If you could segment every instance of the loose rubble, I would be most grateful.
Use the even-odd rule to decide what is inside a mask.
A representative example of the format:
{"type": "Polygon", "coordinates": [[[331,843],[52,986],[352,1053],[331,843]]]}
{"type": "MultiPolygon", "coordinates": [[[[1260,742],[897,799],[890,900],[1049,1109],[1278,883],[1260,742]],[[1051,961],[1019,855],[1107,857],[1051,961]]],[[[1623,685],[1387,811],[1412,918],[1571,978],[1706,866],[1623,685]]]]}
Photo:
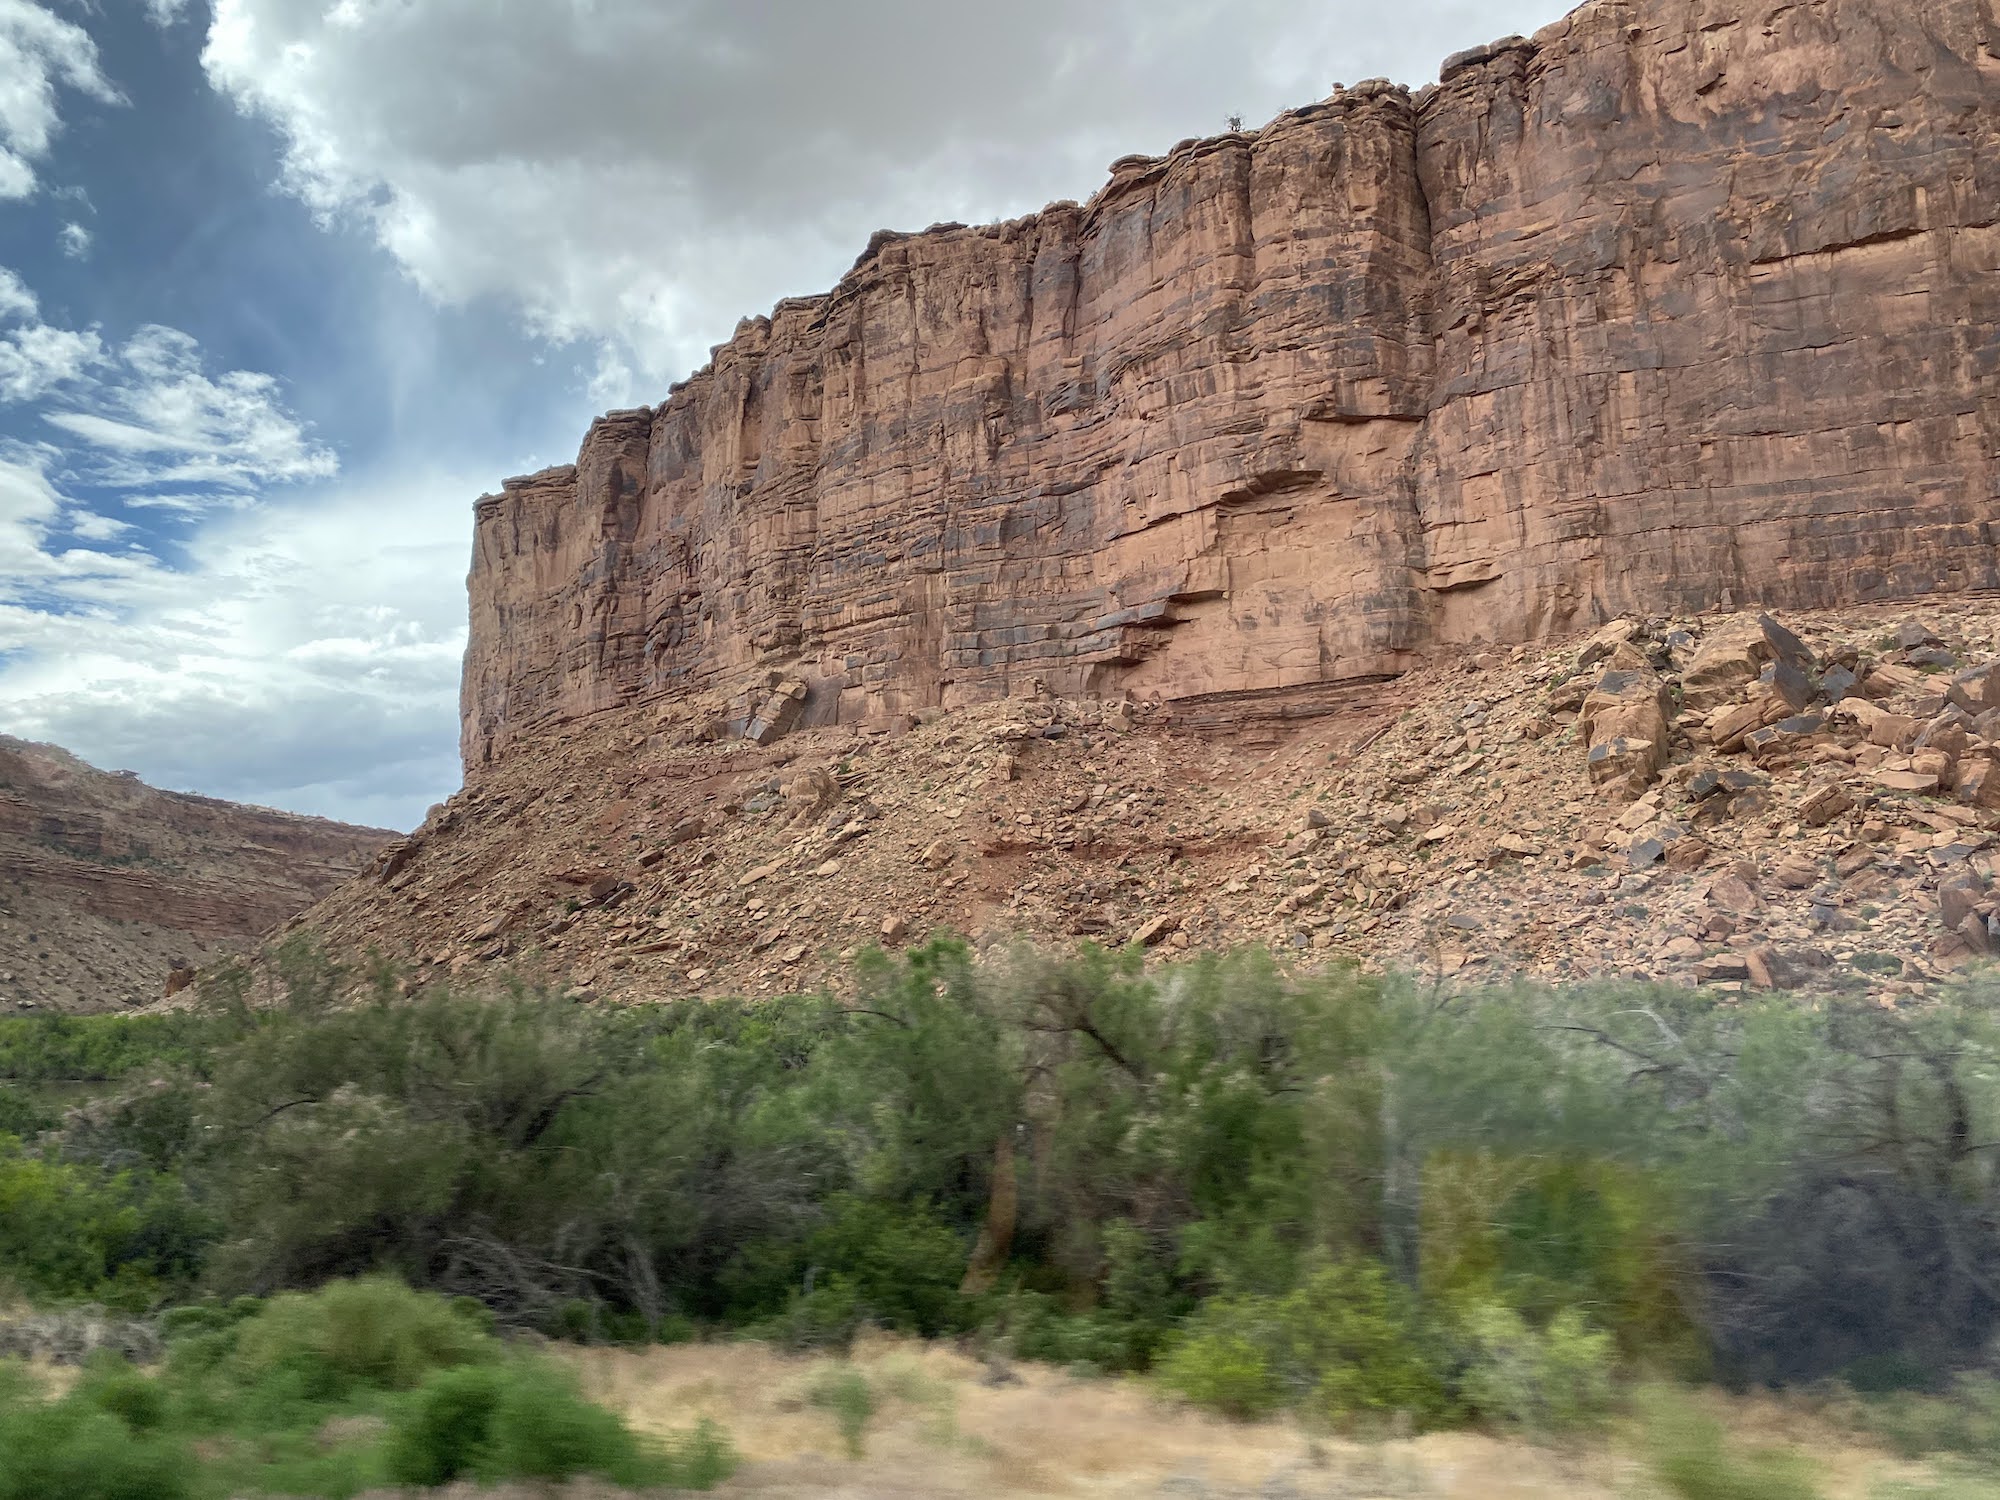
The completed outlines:
{"type": "Polygon", "coordinates": [[[1304,965],[1346,960],[1454,979],[1627,977],[1732,990],[1854,990],[1893,1002],[2000,951],[2000,601],[1950,597],[1905,609],[1619,621],[1582,640],[1444,659],[1387,685],[1367,711],[1245,739],[1191,730],[1155,704],[1028,697],[866,729],[797,730],[770,745],[692,739],[636,710],[561,727],[545,745],[482,772],[414,835],[307,917],[326,936],[405,955],[430,977],[501,963],[603,998],[790,991],[843,982],[855,953],[948,928],[983,944],[1021,938],[1137,945],[1161,956],[1257,941],[1304,965]]]}

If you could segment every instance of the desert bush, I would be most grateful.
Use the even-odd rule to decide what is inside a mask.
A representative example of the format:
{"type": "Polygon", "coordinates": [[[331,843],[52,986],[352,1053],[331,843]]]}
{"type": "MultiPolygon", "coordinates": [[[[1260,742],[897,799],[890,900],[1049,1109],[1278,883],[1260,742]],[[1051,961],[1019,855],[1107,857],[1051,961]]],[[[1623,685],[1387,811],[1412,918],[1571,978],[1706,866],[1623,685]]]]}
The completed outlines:
{"type": "Polygon", "coordinates": [[[849,1458],[858,1459],[864,1456],[866,1428],[876,1409],[875,1396],[866,1378],[855,1369],[835,1367],[825,1370],[815,1377],[808,1390],[808,1398],[812,1405],[827,1412],[833,1417],[849,1458]]]}
{"type": "Polygon", "coordinates": [[[733,1469],[734,1455],[720,1432],[703,1425],[667,1446],[637,1437],[616,1415],[585,1400],[571,1375],[559,1365],[509,1350],[447,1302],[375,1277],[251,1305],[192,1308],[170,1340],[170,1358],[156,1374],[139,1371],[121,1360],[98,1357],[61,1401],[46,1401],[0,1366],[0,1499],[83,1500],[252,1494],[347,1497],[387,1482],[433,1485],[456,1478],[556,1480],[587,1473],[627,1486],[711,1487],[733,1469]]]}
{"type": "Polygon", "coordinates": [[[501,1393],[502,1373],[495,1366],[471,1366],[435,1372],[415,1393],[390,1432],[385,1455],[389,1476],[399,1483],[433,1487],[475,1473],[484,1458],[501,1393]]]}
{"type": "Polygon", "coordinates": [[[527,1478],[557,1481],[586,1473],[631,1486],[673,1483],[675,1475],[664,1455],[649,1449],[612,1413],[585,1400],[566,1371],[535,1361],[518,1361],[508,1367],[500,1383],[479,1471],[483,1479],[527,1478]]]}
{"type": "Polygon", "coordinates": [[[1542,1329],[1533,1328],[1514,1308],[1488,1303],[1473,1306],[1462,1316],[1468,1355],[1461,1386],[1466,1402],[1487,1422],[1543,1436],[1583,1431],[1601,1427],[1614,1408],[1613,1370],[1615,1353],[1611,1335],[1592,1329],[1580,1311],[1565,1308],[1542,1329]]]}
{"type": "Polygon", "coordinates": [[[272,1299],[235,1330],[233,1366],[244,1383],[260,1382],[282,1374],[296,1380],[310,1400],[338,1400],[357,1388],[396,1391],[412,1389],[433,1371],[495,1360],[500,1350],[475,1320],[440,1298],[424,1295],[389,1277],[376,1276],[332,1284],[313,1294],[287,1293],[272,1299]]]}
{"type": "Polygon", "coordinates": [[[180,1444],[148,1432],[137,1431],[87,1397],[76,1397],[48,1404],[20,1398],[0,1406],[0,1500],[179,1500],[194,1493],[189,1456],[180,1444]]]}
{"type": "Polygon", "coordinates": [[[129,1313],[146,1310],[173,1288],[186,1286],[197,1273],[214,1229],[176,1178],[139,1170],[110,1172],[62,1160],[53,1150],[26,1150],[12,1137],[0,1137],[0,1271],[30,1294],[53,1299],[90,1299],[129,1313]]]}
{"type": "Polygon", "coordinates": [[[1943,1395],[1904,1391],[1857,1401],[1849,1411],[1856,1421],[1904,1458],[1917,1459],[1946,1455],[1972,1463],[1992,1476],[2000,1475],[2000,1380],[1984,1375],[1965,1375],[1943,1395]]]}
{"type": "MultiPolygon", "coordinates": [[[[1349,969],[1288,976],[1262,953],[1214,955],[1148,973],[1131,953],[1031,954],[977,964],[962,945],[943,942],[859,967],[855,995],[598,1009],[503,985],[472,994],[432,985],[403,1000],[385,977],[351,974],[295,943],[278,956],[279,1001],[252,1007],[228,984],[172,1025],[0,1024],[0,1081],[96,1090],[34,1144],[0,1143],[0,1274],[41,1298],[101,1297],[133,1309],[199,1292],[207,1328],[176,1333],[176,1359],[226,1364],[246,1335],[227,1303],[384,1270],[421,1289],[475,1299],[500,1327],[617,1342],[737,1328],[802,1348],[842,1348],[867,1323],[932,1335],[981,1327],[1019,1355],[1108,1370],[1163,1368],[1194,1399],[1237,1410],[1290,1404],[1345,1423],[1404,1408],[1428,1420],[1491,1406],[1498,1422],[1542,1423],[1591,1386],[1588,1336],[1552,1338],[1571,1307],[1612,1338],[1614,1364],[1782,1383],[1975,1368],[2000,1315],[2000,1010],[1977,988],[1907,1012],[1619,986],[1429,994],[1349,969]],[[1474,1307],[1519,1318],[1464,1346],[1451,1333],[1474,1307]]],[[[273,1422],[330,1376],[297,1366],[268,1383],[273,1422]]]]}
{"type": "Polygon", "coordinates": [[[1193,1403],[1238,1421],[1258,1420],[1280,1410],[1289,1396],[1266,1343],[1205,1318],[1200,1325],[1168,1345],[1156,1369],[1161,1386],[1193,1403]]]}
{"type": "Polygon", "coordinates": [[[1347,1261],[1321,1267],[1284,1297],[1222,1296],[1205,1303],[1160,1363],[1160,1379],[1167,1388],[1237,1418],[1259,1415],[1283,1402],[1319,1420],[1341,1426],[1402,1413],[1422,1424],[1446,1413],[1451,1400],[1435,1340],[1424,1327],[1410,1294],[1374,1263],[1347,1261]]]}
{"type": "Polygon", "coordinates": [[[1775,1450],[1742,1451],[1730,1441],[1721,1423],[1701,1411],[1686,1395],[1655,1389],[1642,1400],[1645,1437],[1653,1475],[1669,1493],[1683,1500],[1817,1500],[1819,1493],[1804,1462],[1795,1455],[1775,1450]]]}

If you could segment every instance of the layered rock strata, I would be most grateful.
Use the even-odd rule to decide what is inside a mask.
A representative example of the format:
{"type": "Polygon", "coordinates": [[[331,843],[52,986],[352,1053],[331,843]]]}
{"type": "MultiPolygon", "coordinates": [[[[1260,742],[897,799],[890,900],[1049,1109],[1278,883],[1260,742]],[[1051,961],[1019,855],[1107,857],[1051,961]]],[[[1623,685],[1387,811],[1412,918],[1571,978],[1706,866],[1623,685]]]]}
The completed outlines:
{"type": "Polygon", "coordinates": [[[128,773],[104,773],[55,747],[0,736],[0,1015],[23,1009],[87,1010],[154,999],[170,978],[291,918],[356,872],[394,833],[151,788],[128,773]]]}
{"type": "Polygon", "coordinates": [[[1190,723],[1313,712],[1351,701],[1448,646],[1544,638],[1618,616],[1755,605],[1798,609],[2000,586],[1993,527],[2000,508],[2000,0],[1595,0],[1541,33],[1457,56],[1421,94],[1371,82],[1244,132],[1119,161],[1094,199],[996,226],[879,235],[836,289],[748,322],[661,405],[601,418],[574,464],[513,481],[478,503],[461,733],[468,767],[490,761],[540,724],[635,704],[695,705],[729,730],[866,721],[1026,692],[1157,699],[1190,723]]]}

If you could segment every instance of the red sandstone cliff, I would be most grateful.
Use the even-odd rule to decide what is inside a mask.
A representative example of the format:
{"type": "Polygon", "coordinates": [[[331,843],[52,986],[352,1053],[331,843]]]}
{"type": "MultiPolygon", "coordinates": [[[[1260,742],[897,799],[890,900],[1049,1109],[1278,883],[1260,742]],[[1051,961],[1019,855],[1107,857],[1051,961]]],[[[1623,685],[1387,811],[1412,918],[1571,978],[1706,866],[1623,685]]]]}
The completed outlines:
{"type": "Polygon", "coordinates": [[[128,773],[102,773],[58,748],[0,736],[0,1015],[22,1007],[78,1011],[157,998],[174,962],[201,963],[288,920],[358,870],[394,833],[151,788],[128,773]]]}
{"type": "Polygon", "coordinates": [[[1544,32],[1453,58],[1434,90],[1367,84],[1245,132],[1119,162],[1096,198],[1002,225],[879,236],[835,291],[749,322],[662,405],[600,419],[573,465],[515,481],[478,503],[462,721],[467,765],[488,761],[537,724],[637,702],[703,699],[741,726],[778,676],[804,683],[803,722],[850,721],[1001,696],[1038,679],[1056,693],[1158,696],[1186,719],[1310,711],[1412,666],[1438,645],[1537,638],[1616,615],[1749,604],[1804,608],[2000,585],[1992,528],[2000,507],[2000,0],[1594,0],[1544,32]]]}

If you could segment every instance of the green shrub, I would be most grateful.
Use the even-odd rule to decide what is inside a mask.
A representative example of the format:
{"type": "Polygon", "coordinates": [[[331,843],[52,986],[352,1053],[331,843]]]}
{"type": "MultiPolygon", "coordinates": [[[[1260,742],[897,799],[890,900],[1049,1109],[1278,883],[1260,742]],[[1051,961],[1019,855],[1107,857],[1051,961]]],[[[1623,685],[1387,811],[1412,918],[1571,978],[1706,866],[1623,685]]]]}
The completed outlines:
{"type": "Polygon", "coordinates": [[[987,1327],[1014,1358],[1072,1367],[1100,1373],[1143,1370],[1151,1366],[1154,1354],[1170,1334],[1168,1328],[1149,1319],[1136,1320],[1107,1305],[1084,1313],[1064,1313],[1056,1299],[1044,1293],[1014,1291],[999,1299],[987,1327]]]}
{"type": "Polygon", "coordinates": [[[669,1484],[682,1489],[709,1488],[734,1469],[730,1447],[712,1427],[700,1426],[671,1452],[643,1442],[614,1414],[583,1399],[570,1375],[558,1367],[533,1361],[513,1361],[503,1365],[463,1367],[436,1372],[399,1407],[385,1446],[385,1465],[391,1478],[403,1484],[434,1486],[465,1476],[491,1481],[520,1478],[558,1480],[588,1473],[628,1485],[669,1484]]]}
{"type": "Polygon", "coordinates": [[[193,1494],[189,1456],[176,1443],[132,1430],[115,1415],[86,1399],[73,1398],[51,1404],[20,1402],[0,1412],[0,1500],[177,1500],[193,1494]]]}
{"type": "Polygon", "coordinates": [[[394,1422],[385,1447],[385,1463],[389,1476],[398,1483],[434,1487],[476,1472],[485,1457],[493,1419],[502,1394],[503,1374],[497,1366],[470,1366],[436,1372],[411,1397],[394,1422]]]}
{"type": "Polygon", "coordinates": [[[1339,1425],[1402,1412],[1421,1423],[1442,1415],[1450,1404],[1440,1362],[1408,1293],[1377,1264],[1349,1260],[1320,1268],[1296,1290],[1281,1297],[1219,1297],[1205,1304],[1189,1323],[1185,1340],[1170,1347],[1159,1369],[1168,1388],[1236,1417],[1254,1416],[1279,1404],[1295,1405],[1316,1419],[1339,1425]]]}
{"type": "Polygon", "coordinates": [[[642,1444],[617,1415],[584,1399],[566,1371],[540,1363],[524,1362],[509,1367],[494,1405],[480,1477],[491,1480],[515,1478],[559,1480],[582,1474],[597,1475],[626,1486],[672,1483],[674,1469],[664,1456],[642,1444]]]}
{"type": "Polygon", "coordinates": [[[824,1370],[814,1381],[808,1390],[808,1398],[814,1406],[828,1412],[833,1416],[849,1457],[857,1460],[863,1456],[866,1428],[875,1410],[875,1398],[866,1378],[853,1369],[837,1369],[824,1370]]]}
{"type": "Polygon", "coordinates": [[[1951,1455],[2000,1474],[2000,1381],[1989,1376],[1969,1375],[1960,1378],[1947,1394],[1934,1396],[1905,1392],[1858,1402],[1857,1420],[1903,1458],[1920,1459],[1938,1455],[1951,1455]]]}
{"type": "Polygon", "coordinates": [[[0,1083],[0,1135],[9,1135],[25,1140],[31,1140],[43,1131],[53,1128],[59,1121],[59,1112],[25,1089],[12,1084],[0,1083]]]}
{"type": "Polygon", "coordinates": [[[1575,1309],[1560,1311],[1544,1330],[1535,1330],[1512,1308],[1490,1303],[1473,1306],[1463,1319],[1469,1350],[1462,1386],[1465,1399],[1478,1414],[1495,1425],[1546,1435],[1600,1427],[1612,1410],[1614,1395],[1611,1374],[1614,1353],[1611,1335],[1593,1329],[1575,1309]]]}
{"type": "Polygon", "coordinates": [[[89,1298],[128,1312],[142,1312],[156,1301],[165,1285],[191,1278],[213,1233],[205,1218],[194,1209],[180,1183],[142,1171],[112,1171],[57,1159],[53,1153],[28,1152],[12,1137],[0,1136],[0,1271],[30,1293],[53,1298],[89,1298]]]}
{"type": "Polygon", "coordinates": [[[165,1426],[169,1413],[168,1393],[161,1382],[116,1357],[100,1357],[92,1361],[75,1392],[76,1398],[115,1417],[135,1433],[153,1433],[165,1426]]]}
{"type": "Polygon", "coordinates": [[[1167,1389],[1202,1407],[1238,1421],[1258,1420],[1282,1408],[1288,1395],[1272,1366],[1267,1350],[1245,1335],[1212,1325],[1204,1318],[1202,1329],[1170,1343],[1157,1368],[1158,1381],[1167,1389]]]}
{"type": "Polygon", "coordinates": [[[752,1326],[751,1336],[766,1338],[791,1352],[848,1351],[866,1319],[859,1293],[851,1278],[835,1273],[824,1278],[811,1292],[794,1292],[783,1312],[752,1326]]]}
{"type": "Polygon", "coordinates": [[[415,1291],[390,1277],[369,1277],[331,1284],[312,1294],[281,1294],[236,1329],[234,1364],[248,1381],[284,1371],[300,1381],[304,1394],[313,1399],[337,1399],[356,1387],[395,1391],[412,1389],[434,1370],[493,1360],[499,1351],[491,1337],[442,1299],[415,1291]]]}
{"type": "Polygon", "coordinates": [[[891,1328],[932,1337],[957,1324],[958,1287],[965,1271],[967,1241],[924,1205],[900,1206],[843,1195],[829,1203],[829,1223],[811,1239],[809,1253],[815,1263],[839,1268],[869,1320],[891,1328]]]}
{"type": "Polygon", "coordinates": [[[1819,1492],[1798,1456],[1768,1449],[1743,1453],[1730,1443],[1721,1423],[1699,1411],[1684,1395],[1655,1390],[1641,1402],[1652,1471],[1669,1493],[1683,1500],[1818,1500],[1819,1492]]]}

